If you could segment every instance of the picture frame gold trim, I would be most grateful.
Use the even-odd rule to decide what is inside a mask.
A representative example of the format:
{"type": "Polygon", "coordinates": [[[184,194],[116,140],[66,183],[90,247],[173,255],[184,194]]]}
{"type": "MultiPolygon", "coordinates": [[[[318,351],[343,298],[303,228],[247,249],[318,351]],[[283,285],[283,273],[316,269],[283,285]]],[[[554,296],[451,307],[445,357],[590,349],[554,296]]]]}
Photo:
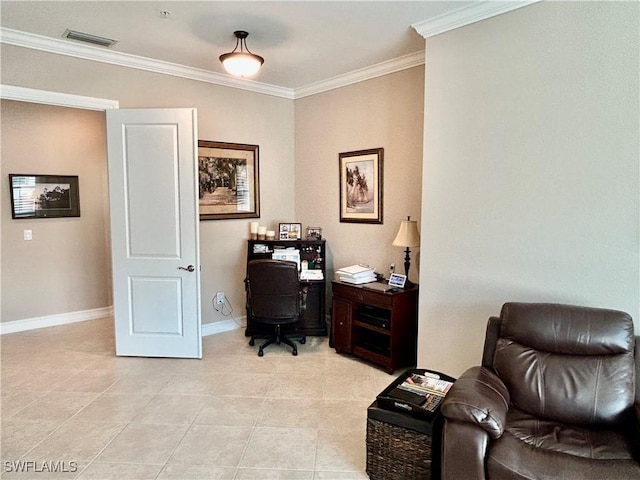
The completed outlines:
{"type": "Polygon", "coordinates": [[[199,209],[200,220],[213,220],[251,218],[260,218],[259,157],[259,145],[198,140],[198,165],[199,209]]]}
{"type": "Polygon", "coordinates": [[[340,174],[339,179],[340,201],[340,222],[353,223],[383,224],[383,171],[384,149],[380,148],[371,149],[339,153],[339,164],[340,174]]]}

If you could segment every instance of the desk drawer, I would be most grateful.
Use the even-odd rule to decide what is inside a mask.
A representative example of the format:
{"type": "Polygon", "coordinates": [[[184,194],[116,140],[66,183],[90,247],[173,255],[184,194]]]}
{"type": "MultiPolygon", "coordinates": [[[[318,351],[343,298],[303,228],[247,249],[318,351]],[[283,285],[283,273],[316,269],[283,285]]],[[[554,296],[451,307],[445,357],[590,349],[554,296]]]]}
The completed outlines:
{"type": "Polygon", "coordinates": [[[394,295],[390,293],[379,292],[367,289],[363,287],[340,284],[333,283],[333,294],[347,299],[352,302],[372,305],[387,308],[391,308],[394,299],[394,295]]]}

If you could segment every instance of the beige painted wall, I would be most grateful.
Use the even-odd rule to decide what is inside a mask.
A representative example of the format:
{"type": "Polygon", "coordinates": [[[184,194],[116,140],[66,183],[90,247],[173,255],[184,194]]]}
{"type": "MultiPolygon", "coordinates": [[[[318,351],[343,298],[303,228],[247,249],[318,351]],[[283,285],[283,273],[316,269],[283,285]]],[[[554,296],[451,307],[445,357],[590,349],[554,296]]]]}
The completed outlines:
{"type": "Polygon", "coordinates": [[[107,242],[108,216],[106,182],[107,178],[106,165],[105,120],[104,113],[2,100],[0,106],[2,114],[1,182],[2,262],[1,268],[2,294],[2,322],[99,308],[111,305],[110,274],[110,259],[107,242]],[[19,219],[14,221],[11,217],[9,184],[6,177],[11,173],[78,175],[81,213],[80,218],[19,219]],[[23,241],[23,232],[26,228],[33,231],[33,241],[23,241]]]}
{"type": "MultiPolygon", "coordinates": [[[[194,107],[198,109],[199,139],[254,144],[260,145],[261,223],[273,227],[280,221],[291,221],[294,217],[294,175],[293,101],[285,99],[183,79],[3,45],[1,83],[45,90],[118,100],[121,108],[194,107]]],[[[212,309],[211,300],[216,291],[224,291],[234,310],[232,317],[242,317],[244,313],[244,263],[246,259],[246,240],[248,236],[248,220],[201,221],[202,302],[203,324],[227,319],[212,309]]],[[[31,312],[24,312],[22,319],[33,316],[31,312]]],[[[6,233],[3,227],[3,249],[6,233]]],[[[47,306],[37,306],[38,312],[47,306]]],[[[2,256],[3,270],[6,257],[2,256]]]]}
{"type": "MultiPolygon", "coordinates": [[[[357,263],[367,263],[387,276],[390,263],[395,263],[397,273],[403,273],[404,249],[391,245],[401,222],[408,214],[415,220],[420,220],[423,122],[424,68],[417,67],[295,101],[295,189],[296,218],[308,226],[320,226],[328,248],[328,268],[331,274],[338,268],[357,263]],[[383,224],[339,223],[339,153],[379,147],[384,148],[384,193],[383,224]]],[[[412,253],[410,278],[417,282],[420,262],[419,248],[412,253]]]]}
{"type": "Polygon", "coordinates": [[[629,312],[640,326],[639,85],[639,4],[635,2],[542,2],[426,40],[425,149],[423,180],[422,250],[419,364],[457,376],[468,366],[480,363],[487,316],[498,314],[504,301],[548,301],[619,309],[629,312]]]}
{"type": "MultiPolygon", "coordinates": [[[[407,214],[419,220],[422,146],[423,68],[416,68],[296,101],[294,142],[294,102],[287,100],[222,87],[11,47],[3,47],[2,83],[118,100],[121,108],[196,106],[199,110],[199,129],[201,139],[260,144],[260,154],[262,223],[274,229],[279,222],[300,221],[305,226],[321,226],[328,243],[328,269],[357,262],[367,262],[386,274],[389,263],[395,262],[399,271],[403,271],[403,249],[390,246],[400,222],[407,214]],[[372,225],[340,223],[338,205],[338,152],[376,147],[385,147],[384,174],[384,225],[372,225]],[[294,145],[297,153],[294,163],[294,145]]],[[[201,221],[202,282],[203,290],[203,323],[209,323],[225,318],[211,308],[211,297],[216,291],[225,290],[238,317],[244,314],[243,278],[248,220],[201,221]]],[[[412,279],[417,281],[419,269],[419,248],[413,252],[412,279]]]]}

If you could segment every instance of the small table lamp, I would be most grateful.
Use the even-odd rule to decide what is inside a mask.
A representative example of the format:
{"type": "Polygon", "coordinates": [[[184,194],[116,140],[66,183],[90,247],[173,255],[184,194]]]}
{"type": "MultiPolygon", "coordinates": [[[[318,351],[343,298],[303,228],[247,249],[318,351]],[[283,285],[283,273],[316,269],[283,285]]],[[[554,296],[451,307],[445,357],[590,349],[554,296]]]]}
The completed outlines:
{"type": "Polygon", "coordinates": [[[411,221],[409,215],[406,220],[401,222],[400,228],[392,244],[394,246],[406,247],[405,252],[404,266],[407,279],[407,284],[411,285],[413,283],[408,280],[410,265],[410,247],[416,247],[420,245],[420,237],[417,225],[417,221],[411,221]]]}

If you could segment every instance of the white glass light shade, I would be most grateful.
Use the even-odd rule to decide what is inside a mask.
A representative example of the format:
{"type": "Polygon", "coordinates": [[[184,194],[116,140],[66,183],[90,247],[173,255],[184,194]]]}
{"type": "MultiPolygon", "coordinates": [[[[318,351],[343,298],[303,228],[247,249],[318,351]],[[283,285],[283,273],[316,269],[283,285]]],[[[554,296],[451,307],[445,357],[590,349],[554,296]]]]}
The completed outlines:
{"type": "Polygon", "coordinates": [[[402,221],[398,232],[392,244],[393,246],[408,247],[416,247],[420,245],[420,237],[417,226],[417,221],[406,220],[402,221]]]}
{"type": "Polygon", "coordinates": [[[264,62],[263,58],[254,54],[242,52],[235,52],[229,53],[220,56],[220,60],[228,73],[235,76],[246,77],[256,74],[264,62]]]}

